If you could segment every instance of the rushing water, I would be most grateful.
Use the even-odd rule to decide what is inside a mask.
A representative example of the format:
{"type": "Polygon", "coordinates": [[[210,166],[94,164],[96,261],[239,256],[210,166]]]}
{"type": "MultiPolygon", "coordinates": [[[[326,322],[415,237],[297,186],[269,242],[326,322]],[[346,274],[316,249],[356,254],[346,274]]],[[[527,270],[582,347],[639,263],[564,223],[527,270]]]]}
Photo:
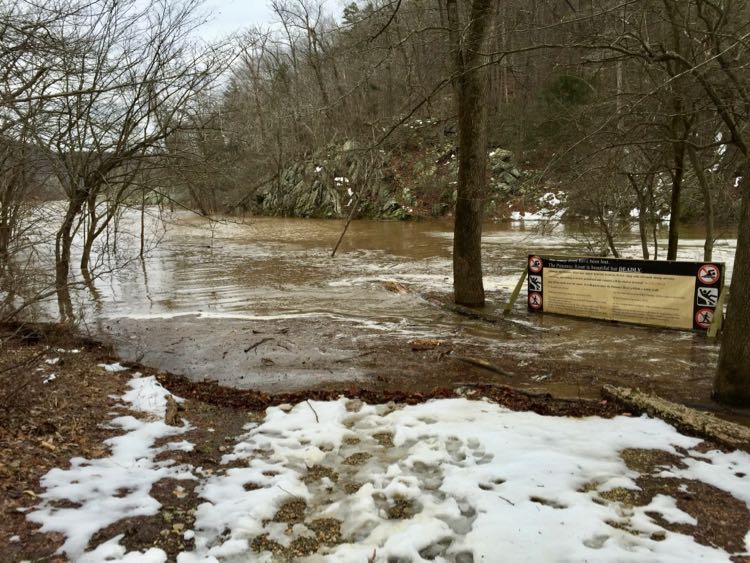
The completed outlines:
{"type": "MultiPolygon", "coordinates": [[[[311,372],[326,372],[321,381],[340,381],[361,378],[362,371],[344,362],[355,351],[377,344],[431,336],[482,348],[490,357],[510,359],[516,366],[536,366],[535,382],[554,377],[554,364],[579,365],[582,371],[634,374],[637,384],[657,380],[688,388],[696,381],[708,382],[717,360],[718,345],[703,335],[528,313],[522,293],[508,324],[494,325],[449,313],[419,296],[451,293],[451,223],[447,221],[399,222],[355,221],[334,259],[330,252],[341,232],[342,222],[268,218],[212,223],[191,214],[172,214],[162,239],[141,264],[139,260],[96,279],[97,300],[87,292],[78,293],[79,308],[88,312],[86,328],[112,340],[125,356],[196,377],[212,377],[230,385],[275,389],[304,386],[311,372]],[[263,335],[273,333],[277,349],[258,354],[263,346],[244,351],[263,335]],[[405,294],[389,292],[382,285],[388,281],[399,281],[413,290],[405,294]]],[[[532,224],[486,224],[483,242],[483,262],[489,312],[502,308],[524,268],[527,254],[583,255],[583,244],[563,228],[542,236],[532,224]]],[[[700,260],[703,242],[699,234],[691,231],[681,242],[680,259],[700,260]]],[[[736,240],[723,239],[716,242],[715,259],[731,265],[736,240]]],[[[638,257],[641,247],[634,232],[624,247],[625,256],[638,257]]],[[[706,397],[703,391],[692,399],[706,397]]]]}
{"type": "MultiPolygon", "coordinates": [[[[414,329],[424,322],[430,323],[435,313],[416,302],[410,306],[397,297],[389,298],[380,291],[382,282],[394,280],[412,285],[418,291],[451,292],[452,224],[446,221],[402,222],[359,221],[352,224],[335,259],[329,256],[343,226],[337,221],[264,218],[210,224],[197,216],[181,215],[174,217],[163,240],[148,255],[143,269],[137,262],[96,282],[102,297],[101,312],[107,316],[160,316],[198,312],[203,313],[269,315],[334,314],[369,323],[388,322],[405,317],[414,322],[414,329]]],[[[491,298],[513,289],[529,253],[584,255],[583,245],[563,230],[551,234],[539,235],[533,224],[485,225],[483,241],[484,284],[491,298]]],[[[703,242],[701,238],[682,238],[679,259],[701,260],[703,242]]],[[[717,241],[714,260],[727,262],[730,278],[735,239],[717,241]]],[[[638,257],[640,246],[634,234],[623,250],[627,257],[638,257]]],[[[526,319],[533,323],[541,320],[532,316],[526,319]]]]}

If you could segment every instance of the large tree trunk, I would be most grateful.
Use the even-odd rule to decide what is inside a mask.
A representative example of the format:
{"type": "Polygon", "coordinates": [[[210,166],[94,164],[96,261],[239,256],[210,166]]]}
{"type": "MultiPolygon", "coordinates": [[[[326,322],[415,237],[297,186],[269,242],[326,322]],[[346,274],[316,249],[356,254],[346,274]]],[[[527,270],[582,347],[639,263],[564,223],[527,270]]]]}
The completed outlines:
{"type": "Polygon", "coordinates": [[[724,403],[750,408],[750,165],[748,165],[743,181],[743,196],[736,251],[734,261],[734,267],[724,328],[717,372],[714,383],[714,398],[724,403]]]}
{"type": "Polygon", "coordinates": [[[478,68],[480,53],[485,42],[487,31],[491,24],[493,0],[473,0],[471,7],[470,20],[465,27],[461,27],[456,0],[448,0],[447,7],[456,72],[455,84],[458,102],[459,148],[459,163],[458,188],[455,214],[453,255],[454,297],[456,303],[469,306],[483,306],[485,299],[482,276],[481,251],[482,220],[487,170],[487,95],[488,82],[485,71],[478,68]],[[462,29],[466,30],[465,41],[460,40],[462,29]]]}

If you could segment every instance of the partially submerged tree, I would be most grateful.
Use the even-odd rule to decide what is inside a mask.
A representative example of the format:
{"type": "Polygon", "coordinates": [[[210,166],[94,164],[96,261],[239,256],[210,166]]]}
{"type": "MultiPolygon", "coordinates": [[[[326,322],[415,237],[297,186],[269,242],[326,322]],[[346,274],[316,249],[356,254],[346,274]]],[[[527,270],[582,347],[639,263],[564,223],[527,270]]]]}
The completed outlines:
{"type": "Polygon", "coordinates": [[[471,306],[483,306],[485,299],[482,274],[481,245],[483,212],[487,179],[487,110],[488,80],[482,65],[484,58],[482,54],[495,10],[493,0],[473,0],[468,10],[465,24],[462,20],[457,0],[447,0],[446,5],[454,65],[454,87],[457,105],[459,133],[459,170],[455,217],[453,256],[454,296],[456,303],[471,306]]]}
{"type": "Polygon", "coordinates": [[[164,0],[96,0],[92,2],[71,1],[44,7],[23,0],[26,11],[46,10],[58,17],[47,31],[60,39],[63,48],[49,56],[35,51],[26,52],[30,62],[21,70],[36,79],[26,99],[44,102],[33,117],[23,113],[23,100],[13,100],[12,111],[23,116],[35,146],[43,153],[66,197],[66,207],[55,237],[55,271],[60,317],[65,320],[73,317],[69,288],[72,247],[77,233],[82,237],[81,269],[88,275],[92,246],[125,201],[144,190],[135,180],[143,181],[148,172],[161,164],[167,139],[184,126],[187,110],[197,94],[208,88],[224,61],[223,53],[209,46],[195,45],[191,35],[202,21],[195,16],[198,0],[175,3],[164,0]]]}
{"type": "Polygon", "coordinates": [[[79,49],[79,45],[64,40],[57,32],[63,20],[79,13],[82,6],[62,3],[49,10],[26,1],[18,0],[0,4],[0,147],[0,319],[7,319],[17,316],[25,307],[55,293],[42,272],[32,264],[36,252],[37,234],[41,227],[46,227],[48,219],[33,204],[48,192],[47,180],[51,173],[49,166],[45,165],[44,153],[35,143],[35,124],[43,111],[47,98],[42,95],[50,74],[64,70],[58,65],[64,54],[79,49]]]}
{"type": "MultiPolygon", "coordinates": [[[[750,6],[744,2],[711,2],[707,0],[642,0],[635,4],[637,18],[629,23],[628,32],[607,39],[608,45],[602,47],[622,54],[656,71],[661,70],[667,75],[657,88],[673,92],[674,108],[672,134],[675,164],[673,171],[683,177],[687,159],[693,158],[695,169],[700,173],[703,168],[688,148],[693,135],[694,112],[685,113],[685,103],[714,112],[720,119],[725,139],[722,143],[734,148],[740,156],[742,169],[739,185],[742,199],[733,274],[717,373],[714,386],[715,398],[723,402],[746,406],[750,405],[750,136],[746,126],[750,117],[750,88],[748,78],[750,71],[750,51],[747,24],[750,19],[750,6]],[[665,33],[653,33],[654,28],[670,30],[665,33]]],[[[676,256],[673,232],[668,259],[676,256]]],[[[673,216],[679,213],[678,206],[672,209],[673,216]]]]}

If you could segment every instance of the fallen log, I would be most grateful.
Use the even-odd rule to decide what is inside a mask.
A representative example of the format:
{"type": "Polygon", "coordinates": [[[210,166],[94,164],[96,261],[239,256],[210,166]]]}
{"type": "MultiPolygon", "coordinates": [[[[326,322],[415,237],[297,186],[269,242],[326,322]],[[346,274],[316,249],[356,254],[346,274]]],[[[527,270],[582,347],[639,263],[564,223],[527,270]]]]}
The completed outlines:
{"type": "Polygon", "coordinates": [[[464,306],[449,302],[429,294],[420,294],[421,297],[430,304],[442,310],[452,313],[457,314],[470,319],[496,325],[501,325],[505,327],[512,327],[516,332],[523,333],[536,333],[542,331],[539,328],[515,322],[502,315],[495,314],[464,306]]]}
{"type": "Polygon", "coordinates": [[[461,362],[469,364],[507,377],[512,377],[516,374],[505,370],[485,360],[478,358],[451,354],[449,357],[461,362]]]}
{"type": "Polygon", "coordinates": [[[711,440],[725,447],[750,451],[750,429],[742,425],[721,419],[711,414],[696,410],[664,399],[654,395],[649,395],[640,391],[608,385],[604,385],[602,391],[603,397],[620,403],[640,413],[645,413],[662,419],[684,432],[711,440]]]}

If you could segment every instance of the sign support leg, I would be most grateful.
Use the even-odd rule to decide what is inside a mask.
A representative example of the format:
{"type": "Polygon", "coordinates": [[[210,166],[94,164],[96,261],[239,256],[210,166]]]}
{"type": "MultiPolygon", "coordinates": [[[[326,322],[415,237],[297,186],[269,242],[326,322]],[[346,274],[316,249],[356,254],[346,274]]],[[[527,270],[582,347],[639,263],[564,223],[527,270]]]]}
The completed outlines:
{"type": "Polygon", "coordinates": [[[728,288],[724,286],[722,286],[719,298],[715,309],[714,316],[708,330],[707,335],[710,338],[716,338],[719,332],[722,328],[724,317],[724,304],[728,288]]]}
{"type": "Polygon", "coordinates": [[[517,300],[522,288],[528,274],[528,265],[523,271],[521,276],[512,294],[511,295],[510,300],[506,305],[503,311],[503,314],[506,315],[510,313],[514,305],[517,300]]]}

